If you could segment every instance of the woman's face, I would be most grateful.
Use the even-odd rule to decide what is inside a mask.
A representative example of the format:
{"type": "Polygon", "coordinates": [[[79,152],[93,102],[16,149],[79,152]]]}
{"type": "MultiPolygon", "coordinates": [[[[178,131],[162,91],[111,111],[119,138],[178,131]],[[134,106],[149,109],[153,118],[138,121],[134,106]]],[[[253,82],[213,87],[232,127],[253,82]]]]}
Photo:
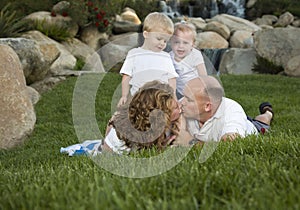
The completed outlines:
{"type": "Polygon", "coordinates": [[[171,121],[175,121],[176,120],[180,117],[181,111],[181,105],[174,99],[173,98],[172,110],[173,110],[171,114],[171,118],[170,116],[171,121]]]}

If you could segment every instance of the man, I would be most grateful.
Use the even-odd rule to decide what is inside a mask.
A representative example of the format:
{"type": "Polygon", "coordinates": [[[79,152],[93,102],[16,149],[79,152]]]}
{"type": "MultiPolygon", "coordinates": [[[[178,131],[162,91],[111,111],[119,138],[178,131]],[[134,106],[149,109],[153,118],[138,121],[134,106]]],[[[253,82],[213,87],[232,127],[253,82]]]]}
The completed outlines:
{"type": "Polygon", "coordinates": [[[211,76],[202,76],[189,81],[186,85],[184,91],[184,97],[181,102],[182,108],[182,114],[183,114],[180,134],[178,138],[178,144],[187,144],[192,140],[197,140],[202,142],[226,140],[233,140],[238,137],[244,137],[251,134],[263,133],[269,129],[271,121],[273,117],[273,112],[271,104],[266,101],[259,106],[261,114],[254,119],[247,117],[241,105],[231,99],[224,97],[224,91],[218,80],[211,76]]]}

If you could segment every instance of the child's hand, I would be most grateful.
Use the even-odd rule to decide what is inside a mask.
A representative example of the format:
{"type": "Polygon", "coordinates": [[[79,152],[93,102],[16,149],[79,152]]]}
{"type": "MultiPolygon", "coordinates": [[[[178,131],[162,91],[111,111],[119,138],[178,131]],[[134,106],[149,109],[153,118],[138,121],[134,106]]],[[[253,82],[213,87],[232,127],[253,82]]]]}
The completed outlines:
{"type": "Polygon", "coordinates": [[[122,96],[119,101],[117,106],[119,107],[125,104],[127,100],[127,97],[126,96],[122,96]]]}

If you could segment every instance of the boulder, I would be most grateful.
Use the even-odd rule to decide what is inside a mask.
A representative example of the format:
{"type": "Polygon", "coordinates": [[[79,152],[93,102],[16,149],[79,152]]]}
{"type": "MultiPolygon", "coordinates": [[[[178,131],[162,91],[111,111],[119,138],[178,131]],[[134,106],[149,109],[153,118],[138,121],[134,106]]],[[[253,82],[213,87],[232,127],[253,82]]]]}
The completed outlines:
{"type": "Polygon", "coordinates": [[[300,77],[300,55],[298,55],[296,56],[291,58],[288,62],[285,69],[284,70],[285,73],[289,76],[300,77]]]}
{"type": "Polygon", "coordinates": [[[34,40],[36,44],[42,53],[44,57],[48,59],[47,65],[49,65],[49,71],[47,75],[43,75],[42,79],[39,80],[41,80],[45,78],[50,75],[55,75],[59,72],[64,70],[65,69],[72,69],[75,67],[76,63],[76,59],[62,44],[51,39],[40,32],[38,31],[30,31],[23,35],[23,37],[25,37],[29,39],[34,40]],[[50,61],[50,66],[49,64],[50,61]]]}
{"type": "Polygon", "coordinates": [[[228,48],[229,44],[222,36],[215,32],[210,31],[206,32],[198,33],[196,37],[196,48],[203,49],[220,48],[228,48]]]}
{"type": "Polygon", "coordinates": [[[6,45],[0,45],[0,76],[1,80],[0,87],[0,108],[0,149],[7,149],[12,148],[19,145],[23,143],[28,135],[30,135],[33,130],[36,121],[36,117],[32,103],[28,95],[25,79],[20,61],[17,55],[12,48],[6,45]]]}
{"type": "Polygon", "coordinates": [[[213,21],[217,21],[223,24],[224,24],[230,29],[231,33],[237,30],[247,30],[252,32],[257,31],[261,29],[258,25],[247,20],[242,18],[226,14],[219,14],[221,15],[217,15],[210,20],[213,21]]]}
{"type": "Polygon", "coordinates": [[[290,59],[295,56],[300,55],[300,44],[299,40],[300,34],[300,28],[293,29],[295,28],[275,28],[273,29],[268,29],[257,31],[254,35],[254,46],[259,56],[260,56],[272,62],[277,65],[285,67],[290,59]]]}
{"type": "Polygon", "coordinates": [[[44,24],[53,25],[57,25],[58,27],[62,27],[66,28],[68,32],[69,32],[71,37],[75,37],[79,30],[79,26],[68,16],[65,17],[59,14],[51,15],[51,13],[47,11],[40,11],[32,13],[24,18],[26,20],[30,20],[34,22],[36,22],[38,21],[44,24]]]}
{"type": "Polygon", "coordinates": [[[290,12],[286,12],[281,15],[280,16],[278,20],[274,26],[277,27],[285,27],[291,24],[294,21],[294,17],[290,12]]]}
{"type": "Polygon", "coordinates": [[[141,21],[134,10],[130,8],[127,7],[125,8],[124,9],[121,15],[120,15],[123,21],[128,21],[133,23],[137,25],[140,25],[141,23],[141,21]]]}
{"type": "Polygon", "coordinates": [[[227,40],[230,36],[230,32],[229,28],[225,25],[219,22],[215,21],[213,21],[209,22],[204,28],[203,31],[213,31],[219,34],[225,39],[227,40]]]}
{"type": "Polygon", "coordinates": [[[141,25],[138,25],[134,23],[127,21],[115,21],[113,24],[113,29],[112,29],[115,35],[116,34],[120,34],[130,32],[141,32],[141,25]]]}
{"type": "Polygon", "coordinates": [[[233,33],[234,34],[230,37],[229,44],[230,42],[230,47],[235,48],[246,48],[253,47],[253,33],[249,31],[243,30],[238,30],[233,33]]]}
{"type": "Polygon", "coordinates": [[[246,74],[253,74],[252,70],[253,66],[256,62],[256,53],[254,49],[252,48],[245,49],[235,48],[231,48],[225,52],[222,57],[219,68],[220,73],[229,74],[239,74],[237,75],[246,74]]]}
{"type": "MultiPolygon", "coordinates": [[[[9,45],[17,54],[20,60],[27,84],[31,84],[36,81],[42,80],[48,73],[50,70],[50,63],[47,61],[47,56],[51,58],[51,55],[47,53],[44,55],[48,55],[44,56],[34,40],[32,40],[24,38],[6,38],[4,39],[0,39],[0,44],[2,44],[9,45]]],[[[44,48],[48,53],[51,47],[47,48],[48,47],[44,48]]]]}
{"type": "Polygon", "coordinates": [[[91,24],[83,28],[79,38],[82,42],[86,44],[91,48],[96,51],[102,46],[101,43],[102,41],[100,40],[106,40],[108,39],[108,35],[106,33],[100,32],[99,31],[94,25],[91,24]]]}

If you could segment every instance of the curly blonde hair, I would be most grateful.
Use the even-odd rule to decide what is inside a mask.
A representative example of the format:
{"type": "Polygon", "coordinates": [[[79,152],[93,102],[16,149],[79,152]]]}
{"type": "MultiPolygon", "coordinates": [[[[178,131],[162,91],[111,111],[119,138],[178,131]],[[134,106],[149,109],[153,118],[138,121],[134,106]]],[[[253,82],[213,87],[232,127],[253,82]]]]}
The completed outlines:
{"type": "Polygon", "coordinates": [[[177,135],[179,131],[177,123],[178,120],[171,122],[170,117],[173,111],[174,98],[173,89],[168,84],[164,84],[158,81],[147,82],[143,87],[142,86],[139,90],[133,97],[130,102],[126,104],[118,110],[118,113],[115,118],[113,124],[116,130],[118,137],[122,140],[131,148],[147,148],[155,146],[160,149],[168,145],[168,137],[172,135],[177,135]]]}

